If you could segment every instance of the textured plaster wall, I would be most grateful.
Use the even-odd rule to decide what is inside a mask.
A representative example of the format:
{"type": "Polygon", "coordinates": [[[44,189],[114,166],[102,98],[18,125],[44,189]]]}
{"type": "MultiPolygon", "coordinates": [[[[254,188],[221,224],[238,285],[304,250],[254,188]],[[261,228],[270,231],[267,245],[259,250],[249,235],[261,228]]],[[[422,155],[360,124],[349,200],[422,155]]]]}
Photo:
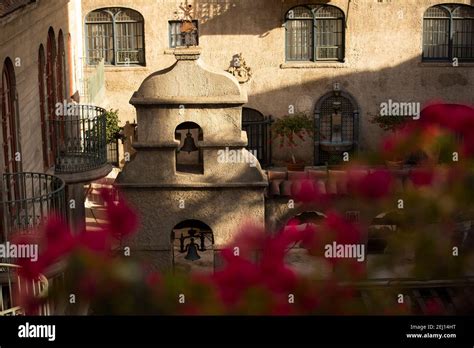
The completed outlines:
{"type": "MultiPolygon", "coordinates": [[[[44,47],[46,55],[46,46],[49,27],[54,29],[57,44],[58,33],[62,29],[65,41],[65,47],[67,51],[68,19],[68,0],[47,1],[43,0],[27,6],[5,17],[0,20],[0,63],[2,67],[6,57],[10,58],[15,66],[16,85],[18,96],[20,137],[21,141],[21,150],[22,170],[27,171],[44,171],[43,164],[41,127],[39,97],[38,72],[38,52],[41,43],[44,47]]],[[[3,172],[3,151],[1,151],[1,168],[3,172]]]]}
{"type": "MultiPolygon", "coordinates": [[[[234,55],[241,52],[252,70],[253,76],[250,82],[243,85],[250,97],[247,106],[257,109],[263,113],[279,117],[287,113],[289,105],[294,105],[297,110],[312,113],[316,102],[322,95],[331,90],[334,83],[339,82],[345,91],[353,95],[358,102],[361,112],[361,149],[374,146],[382,134],[378,127],[368,122],[371,116],[379,112],[380,103],[388,100],[426,102],[441,97],[450,102],[472,103],[473,66],[468,64],[456,68],[449,64],[436,64],[421,63],[422,43],[422,16],[428,7],[442,3],[459,3],[470,4],[471,0],[394,0],[380,3],[376,0],[342,0],[328,1],[345,12],[347,22],[346,35],[346,59],[344,63],[285,64],[285,31],[283,20],[285,13],[296,4],[315,3],[319,1],[232,0],[202,1],[194,0],[200,31],[200,45],[203,50],[202,57],[205,62],[222,70],[228,69],[234,55]]],[[[136,120],[135,110],[127,102],[141,84],[142,80],[152,72],[170,65],[175,61],[168,49],[168,20],[173,19],[178,0],[155,0],[84,0],[83,5],[83,16],[93,9],[110,6],[122,6],[132,8],[142,13],[145,20],[146,50],[147,67],[106,67],[107,106],[119,108],[123,122],[136,120]]],[[[314,157],[312,143],[308,141],[301,146],[300,154],[310,163],[314,157]]],[[[273,154],[276,159],[287,159],[288,153],[275,147],[273,154]]]]}
{"type": "Polygon", "coordinates": [[[198,220],[208,225],[213,230],[216,249],[229,242],[236,233],[235,228],[248,220],[263,227],[264,205],[263,196],[260,189],[182,189],[177,188],[167,189],[156,189],[137,190],[124,189],[127,199],[139,205],[141,214],[140,229],[131,242],[131,247],[143,250],[166,250],[170,248],[171,232],[178,223],[190,219],[198,220]],[[182,208],[181,202],[184,202],[184,208],[182,208]]]}

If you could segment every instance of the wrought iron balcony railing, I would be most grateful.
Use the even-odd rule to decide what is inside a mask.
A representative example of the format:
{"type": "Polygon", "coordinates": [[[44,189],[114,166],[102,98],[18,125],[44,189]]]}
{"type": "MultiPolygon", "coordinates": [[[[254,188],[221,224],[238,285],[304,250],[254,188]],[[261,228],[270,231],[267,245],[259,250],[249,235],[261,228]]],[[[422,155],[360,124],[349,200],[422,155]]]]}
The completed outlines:
{"type": "Polygon", "coordinates": [[[95,169],[107,164],[106,123],[106,110],[92,105],[70,105],[64,115],[56,115],[55,119],[51,121],[50,129],[54,142],[52,147],[55,154],[55,169],[56,173],[74,173],[83,172],[95,169]]]}
{"type": "MultiPolygon", "coordinates": [[[[6,264],[0,263],[0,316],[16,316],[25,314],[24,310],[20,305],[17,297],[23,294],[32,294],[37,298],[42,298],[46,296],[48,291],[49,283],[47,279],[44,275],[40,275],[37,280],[27,280],[20,278],[16,272],[19,266],[11,264],[6,264]]],[[[48,302],[46,302],[40,306],[35,314],[40,315],[50,315],[50,307],[48,302]]]]}
{"type": "Polygon", "coordinates": [[[48,217],[54,214],[62,218],[66,218],[65,195],[65,183],[61,178],[47,174],[39,173],[25,172],[21,173],[3,174],[1,186],[1,210],[0,229],[1,231],[0,240],[8,240],[11,235],[19,232],[24,233],[32,230],[36,228],[48,217]]]}

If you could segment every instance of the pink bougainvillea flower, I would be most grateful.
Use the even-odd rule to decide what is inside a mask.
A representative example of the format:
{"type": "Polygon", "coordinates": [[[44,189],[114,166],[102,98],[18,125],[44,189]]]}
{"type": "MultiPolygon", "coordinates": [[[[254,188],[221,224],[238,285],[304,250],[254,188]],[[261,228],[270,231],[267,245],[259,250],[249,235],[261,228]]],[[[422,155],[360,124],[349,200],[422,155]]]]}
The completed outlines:
{"type": "Polygon", "coordinates": [[[232,243],[232,247],[225,248],[221,253],[221,256],[224,261],[224,267],[213,275],[213,281],[217,286],[221,297],[224,303],[231,306],[236,304],[249,289],[254,288],[259,288],[269,290],[269,295],[284,294],[296,287],[298,279],[294,271],[285,265],[285,256],[289,248],[302,239],[302,233],[296,229],[292,228],[286,228],[276,235],[266,236],[262,244],[258,238],[257,243],[259,248],[255,248],[254,250],[261,248],[260,258],[257,262],[246,259],[236,253],[232,243]]]}
{"type": "Polygon", "coordinates": [[[456,104],[434,103],[424,108],[421,114],[421,118],[420,120],[422,125],[428,123],[437,124],[444,128],[446,128],[457,133],[466,134],[474,125],[474,108],[466,105],[456,104]]]}
{"type": "Polygon", "coordinates": [[[418,128],[411,123],[410,124],[399,130],[395,133],[392,133],[385,136],[382,141],[382,145],[380,150],[381,154],[384,159],[389,160],[399,156],[404,144],[406,144],[407,140],[418,128]]]}
{"type": "Polygon", "coordinates": [[[321,237],[317,232],[317,228],[314,224],[310,223],[306,223],[305,227],[301,232],[301,246],[306,249],[310,251],[315,250],[319,248],[321,244],[321,237]]]}
{"type": "Polygon", "coordinates": [[[150,272],[150,273],[146,275],[146,277],[145,281],[148,286],[152,288],[153,288],[161,283],[161,276],[159,273],[155,272],[150,272]]]}
{"type": "Polygon", "coordinates": [[[109,231],[105,229],[93,230],[95,231],[88,230],[84,230],[81,234],[77,236],[77,240],[80,246],[84,247],[89,250],[95,252],[108,252],[112,245],[111,237],[109,231]]]}
{"type": "Polygon", "coordinates": [[[47,268],[62,258],[70,254],[76,245],[76,241],[69,228],[63,220],[55,216],[53,216],[47,220],[43,229],[38,236],[34,237],[19,236],[16,240],[19,244],[31,244],[33,238],[38,245],[43,249],[37,260],[27,259],[21,259],[17,262],[21,267],[20,272],[26,279],[35,279],[47,268]]]}
{"type": "Polygon", "coordinates": [[[291,194],[294,199],[299,202],[306,203],[313,202],[321,198],[321,193],[318,187],[314,181],[307,179],[299,180],[293,182],[291,188],[291,194]]]}
{"type": "Polygon", "coordinates": [[[223,302],[228,305],[235,305],[247,289],[257,284],[260,278],[260,272],[255,264],[239,256],[236,256],[233,249],[224,249],[220,254],[225,262],[225,266],[223,269],[216,271],[212,277],[214,282],[217,286],[218,290],[223,302]]]}
{"type": "Polygon", "coordinates": [[[335,232],[335,241],[339,244],[355,244],[360,243],[362,239],[362,235],[360,230],[356,225],[349,222],[336,212],[329,212],[327,215],[324,226],[330,231],[335,232]]]}
{"type": "Polygon", "coordinates": [[[256,250],[262,248],[265,241],[265,231],[263,228],[250,223],[244,223],[239,232],[232,242],[228,247],[232,249],[237,248],[240,256],[245,257],[249,257],[256,250]]]}
{"type": "Polygon", "coordinates": [[[385,197],[390,194],[393,184],[393,178],[391,173],[387,170],[376,170],[369,173],[362,175],[355,175],[355,172],[350,172],[348,180],[348,188],[351,193],[355,194],[368,199],[380,199],[385,197]]]}
{"type": "Polygon", "coordinates": [[[121,239],[134,233],[138,226],[138,220],[137,215],[124,201],[121,197],[116,202],[115,197],[115,192],[112,190],[102,190],[101,194],[106,204],[106,212],[108,221],[107,228],[114,237],[121,239]]]}
{"type": "Polygon", "coordinates": [[[428,299],[425,303],[425,314],[433,316],[438,315],[442,315],[444,311],[443,306],[437,300],[433,299],[428,299]]]}
{"type": "Polygon", "coordinates": [[[424,167],[423,168],[419,168],[413,169],[410,173],[410,179],[416,187],[417,186],[429,186],[433,184],[435,173],[433,169],[434,168],[430,168],[424,167]]]}
{"type": "Polygon", "coordinates": [[[295,272],[283,263],[280,264],[276,264],[275,268],[271,269],[264,267],[262,270],[261,278],[263,283],[267,289],[274,293],[281,294],[281,293],[285,294],[291,291],[297,286],[298,278],[295,272]]]}

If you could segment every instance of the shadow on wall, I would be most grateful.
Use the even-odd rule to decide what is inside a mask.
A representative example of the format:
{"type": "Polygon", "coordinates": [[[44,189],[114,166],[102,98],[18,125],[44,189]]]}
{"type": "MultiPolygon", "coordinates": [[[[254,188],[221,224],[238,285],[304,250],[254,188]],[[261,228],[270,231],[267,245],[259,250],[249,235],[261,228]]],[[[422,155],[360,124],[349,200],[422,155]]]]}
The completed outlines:
{"type": "MultiPolygon", "coordinates": [[[[364,46],[373,49],[373,43],[356,42],[346,46],[346,63],[333,63],[338,66],[329,71],[324,68],[298,69],[290,67],[283,68],[279,65],[285,63],[285,43],[283,38],[281,45],[281,61],[275,64],[274,57],[262,52],[261,59],[267,57],[272,60],[262,67],[262,61],[257,63],[254,52],[245,47],[236,48],[235,55],[241,50],[254,76],[246,85],[250,101],[246,106],[277,118],[287,114],[291,105],[298,112],[313,114],[315,106],[320,97],[332,90],[334,83],[339,83],[343,91],[352,95],[360,106],[360,140],[361,150],[374,147],[382,134],[382,130],[368,121],[380,111],[380,104],[391,99],[398,102],[417,102],[422,104],[439,99],[454,103],[474,104],[474,96],[469,91],[474,80],[473,68],[421,64],[421,49],[418,55],[402,61],[400,51],[413,52],[413,40],[385,47],[386,59],[382,61],[380,54],[373,56],[354,50],[363,50],[364,46]]],[[[264,36],[272,30],[281,28],[286,11],[294,6],[308,2],[303,0],[275,1],[223,0],[195,0],[195,17],[200,19],[200,36],[220,35],[224,36],[251,35],[264,36]]],[[[312,162],[312,146],[307,141],[298,156],[309,153],[305,161],[312,162]]],[[[274,144],[273,153],[278,162],[278,156],[287,159],[289,154],[274,144]]],[[[349,2],[339,5],[348,18],[351,14],[351,6],[349,2]]],[[[387,32],[387,40],[398,32],[387,32]]],[[[421,46],[421,34],[419,40],[421,46]]]]}
{"type": "MultiPolygon", "coordinates": [[[[422,107],[433,100],[441,100],[452,103],[474,104],[474,97],[472,93],[474,77],[474,71],[471,67],[436,66],[427,64],[421,64],[421,57],[417,56],[398,65],[374,71],[365,71],[354,73],[344,73],[345,69],[338,69],[338,74],[328,78],[327,69],[304,69],[308,72],[295,74],[295,69],[284,69],[272,70],[271,74],[265,75],[264,71],[255,73],[258,77],[258,85],[250,83],[250,89],[248,106],[256,109],[266,115],[270,114],[276,118],[288,114],[289,105],[293,106],[296,112],[303,112],[313,115],[315,106],[321,97],[332,90],[335,83],[339,83],[342,90],[353,96],[359,105],[360,122],[360,142],[361,150],[375,147],[383,132],[379,127],[370,123],[371,118],[380,112],[380,105],[391,100],[398,102],[413,102],[420,103],[422,107]],[[273,86],[272,80],[279,81],[285,81],[285,85],[273,86]]],[[[273,142],[273,153],[276,160],[288,158],[289,152],[279,148],[277,142],[273,142]]],[[[306,160],[312,161],[312,147],[311,142],[307,141],[301,148],[302,153],[311,152],[306,160]]],[[[371,67],[371,62],[367,61],[367,67],[371,67]]]]}
{"type": "Polygon", "coordinates": [[[195,7],[194,16],[199,19],[200,35],[247,35],[245,34],[264,36],[270,31],[282,25],[282,19],[288,4],[277,3],[269,7],[265,1],[227,0],[213,0],[209,1],[199,0],[194,1],[195,7]],[[238,21],[234,20],[239,17],[238,21]]]}

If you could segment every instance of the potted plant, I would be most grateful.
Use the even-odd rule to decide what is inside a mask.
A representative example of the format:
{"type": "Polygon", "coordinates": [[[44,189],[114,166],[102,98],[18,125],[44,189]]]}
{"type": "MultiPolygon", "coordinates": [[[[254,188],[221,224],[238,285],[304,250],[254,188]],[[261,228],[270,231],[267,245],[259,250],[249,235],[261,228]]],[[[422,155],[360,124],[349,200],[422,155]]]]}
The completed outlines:
{"type": "Polygon", "coordinates": [[[299,138],[301,141],[305,141],[307,136],[312,137],[313,135],[313,121],[309,116],[304,113],[295,113],[283,116],[275,121],[272,126],[272,130],[275,138],[279,138],[280,144],[280,148],[283,148],[286,142],[291,152],[291,157],[287,163],[287,169],[290,171],[304,171],[305,164],[304,161],[297,159],[293,151],[298,145],[295,138],[299,138]]]}
{"type": "MultiPolygon", "coordinates": [[[[388,116],[376,115],[369,121],[373,124],[377,124],[382,130],[390,132],[396,135],[399,130],[403,128],[406,123],[411,119],[411,117],[403,116],[388,116]]],[[[399,169],[403,167],[404,163],[404,158],[395,157],[386,160],[386,164],[388,168],[395,169],[399,169]]]]}
{"type": "Polygon", "coordinates": [[[119,121],[118,110],[109,109],[111,110],[106,111],[106,138],[107,144],[110,144],[114,142],[119,139],[119,140],[123,140],[124,139],[122,134],[121,133],[122,128],[119,125],[119,121]]]}

